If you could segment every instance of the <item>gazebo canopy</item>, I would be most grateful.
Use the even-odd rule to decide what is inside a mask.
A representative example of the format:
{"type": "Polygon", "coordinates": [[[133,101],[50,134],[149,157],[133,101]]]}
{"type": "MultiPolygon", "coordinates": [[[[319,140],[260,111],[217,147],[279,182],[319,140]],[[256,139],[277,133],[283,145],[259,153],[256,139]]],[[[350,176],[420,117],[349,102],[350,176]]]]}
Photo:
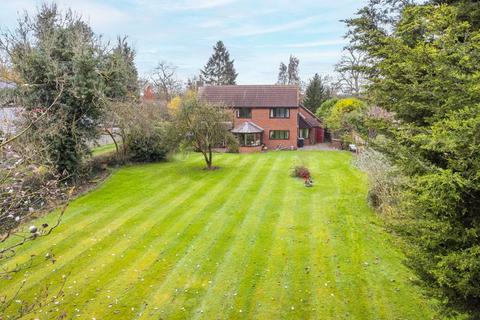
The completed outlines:
{"type": "Polygon", "coordinates": [[[239,125],[230,131],[233,133],[238,133],[242,134],[251,133],[261,133],[265,130],[252,122],[245,122],[240,124],[239,125]]]}

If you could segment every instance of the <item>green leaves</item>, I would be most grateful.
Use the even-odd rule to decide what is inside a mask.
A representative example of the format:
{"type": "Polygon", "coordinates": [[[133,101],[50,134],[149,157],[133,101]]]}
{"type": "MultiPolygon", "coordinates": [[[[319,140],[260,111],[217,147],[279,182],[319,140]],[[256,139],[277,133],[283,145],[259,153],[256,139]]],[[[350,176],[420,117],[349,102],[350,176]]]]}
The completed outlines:
{"type": "Polygon", "coordinates": [[[396,231],[408,241],[408,264],[415,269],[430,293],[444,303],[447,312],[465,312],[474,319],[480,316],[480,261],[479,256],[480,236],[480,123],[480,35],[479,24],[474,23],[465,12],[467,1],[448,1],[454,5],[410,5],[400,10],[398,18],[391,20],[390,28],[381,28],[375,22],[382,20],[373,15],[367,15],[375,11],[364,9],[361,18],[349,20],[358,35],[352,35],[352,39],[369,57],[373,63],[367,95],[371,103],[393,112],[396,119],[375,127],[386,139],[382,149],[409,180],[396,213],[398,223],[396,231]]]}
{"type": "Polygon", "coordinates": [[[359,127],[362,123],[364,122],[360,119],[364,117],[362,112],[366,110],[366,106],[361,100],[354,98],[346,98],[338,101],[335,104],[332,108],[330,113],[326,120],[327,126],[331,129],[335,131],[350,131],[359,127]]]}
{"type": "Polygon", "coordinates": [[[1,43],[10,47],[10,59],[21,80],[17,90],[18,102],[26,108],[25,123],[26,127],[37,119],[39,114],[49,113],[40,121],[36,121],[32,129],[31,139],[38,149],[44,151],[47,157],[38,161],[50,163],[60,172],[73,177],[78,171],[82,158],[88,151],[87,143],[98,137],[98,127],[106,105],[106,100],[121,100],[137,95],[137,75],[133,61],[134,53],[124,39],[120,39],[116,47],[109,51],[87,24],[70,11],[64,13],[59,11],[56,5],[42,5],[37,14],[32,16],[26,15],[15,31],[2,39],[1,43]]]}
{"type": "Polygon", "coordinates": [[[305,97],[303,101],[304,106],[314,113],[327,98],[329,98],[329,94],[328,89],[323,82],[321,78],[317,73],[310,81],[305,93],[305,97]]]}
{"type": "Polygon", "coordinates": [[[214,85],[234,85],[236,81],[237,74],[234,67],[234,60],[230,60],[230,56],[228,51],[224,45],[222,41],[218,41],[214,47],[214,53],[212,54],[203,70],[201,70],[201,77],[203,81],[207,84],[214,85]]]}

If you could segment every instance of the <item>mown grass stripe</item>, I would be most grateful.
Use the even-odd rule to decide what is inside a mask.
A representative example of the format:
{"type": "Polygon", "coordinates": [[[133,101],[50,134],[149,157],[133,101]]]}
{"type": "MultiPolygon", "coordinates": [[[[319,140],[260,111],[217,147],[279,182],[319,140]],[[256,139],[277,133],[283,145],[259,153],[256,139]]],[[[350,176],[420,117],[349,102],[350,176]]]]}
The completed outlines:
{"type": "MultiPolygon", "coordinates": [[[[226,317],[232,317],[239,316],[251,318],[255,318],[255,308],[262,308],[253,297],[257,289],[259,281],[268,275],[264,271],[269,259],[268,253],[273,245],[273,231],[280,217],[279,213],[283,208],[282,206],[286,188],[290,179],[288,171],[284,171],[284,167],[279,168],[272,168],[273,174],[276,174],[268,191],[276,196],[270,197],[262,205],[259,211],[261,217],[255,228],[255,233],[251,233],[251,229],[243,228],[243,232],[251,234],[249,238],[250,247],[242,253],[244,257],[243,264],[243,270],[239,272],[237,280],[237,294],[233,307],[225,313],[226,317]],[[276,169],[278,173],[274,172],[276,169]],[[242,313],[238,312],[240,309],[242,313]]],[[[282,162],[289,159],[281,158],[282,162]]],[[[237,246],[242,247],[239,242],[237,246]]]]}
{"type": "MultiPolygon", "coordinates": [[[[64,269],[70,267],[69,262],[76,260],[74,268],[70,268],[69,273],[76,273],[76,270],[92,270],[97,271],[92,266],[86,267],[89,263],[91,252],[94,251],[97,256],[103,256],[105,261],[114,251],[110,249],[117,244],[121,248],[121,242],[128,242],[132,240],[121,236],[128,231],[134,231],[133,233],[137,238],[142,236],[142,232],[135,232],[135,230],[139,230],[149,223],[149,219],[145,219],[151,212],[151,210],[158,206],[162,201],[172,195],[172,194],[162,194],[161,201],[157,202],[151,200],[140,202],[139,204],[129,208],[113,221],[99,230],[95,230],[95,233],[88,238],[84,238],[73,246],[67,241],[63,243],[64,253],[56,255],[60,262],[52,266],[47,264],[43,265],[34,276],[29,276],[27,283],[24,287],[26,292],[31,286],[38,286],[38,282],[42,281],[46,282],[49,274],[46,270],[51,269],[56,270],[52,275],[58,274],[60,276],[67,273],[64,269]],[[92,243],[91,239],[99,240],[92,243]],[[136,213],[140,210],[141,214],[136,213]],[[106,252],[108,254],[101,254],[106,252]]],[[[179,206],[182,202],[189,201],[191,195],[195,196],[204,193],[203,187],[209,182],[209,178],[200,181],[185,192],[180,188],[171,188],[174,196],[180,196],[181,200],[176,198],[179,206]]],[[[185,183],[189,182],[189,179],[185,179],[185,183]]]]}
{"type": "MultiPolygon", "coordinates": [[[[112,221],[112,216],[117,214],[117,212],[130,206],[132,202],[143,202],[145,196],[144,192],[132,195],[131,191],[127,197],[127,192],[121,192],[118,196],[121,200],[115,199],[114,204],[109,206],[105,206],[105,199],[102,197],[101,201],[96,201],[93,205],[89,205],[86,209],[84,203],[90,203],[91,194],[88,194],[74,201],[65,213],[65,217],[62,222],[52,235],[49,236],[49,241],[34,241],[27,244],[22,251],[23,255],[9,259],[6,263],[9,265],[22,265],[28,262],[30,256],[34,254],[39,255],[47,250],[53,243],[57,252],[61,250],[57,244],[68,238],[68,243],[73,242],[85,236],[85,233],[93,229],[98,229],[98,225],[106,224],[112,221]],[[107,210],[111,214],[104,214],[107,210]],[[100,210],[93,210],[98,207],[100,210]]],[[[40,224],[46,222],[53,224],[58,215],[56,211],[51,213],[46,218],[40,218],[36,221],[31,222],[31,224],[40,224]]],[[[113,176],[97,191],[101,193],[104,188],[109,188],[105,184],[112,185],[118,180],[117,174],[113,176]]],[[[161,185],[170,180],[174,173],[170,173],[154,183],[161,185]]],[[[122,190],[122,183],[118,188],[122,190]]],[[[170,189],[175,190],[173,184],[170,189]]],[[[125,174],[122,171],[119,175],[125,174]]]]}
{"type": "MultiPolygon", "coordinates": [[[[182,294],[182,289],[178,294],[172,293],[172,301],[164,300],[162,296],[157,293],[162,292],[168,292],[178,288],[183,289],[183,293],[190,288],[194,290],[195,301],[199,301],[206,290],[219,264],[223,259],[225,252],[230,249],[231,243],[235,238],[235,234],[244,221],[248,216],[244,211],[243,207],[249,207],[251,203],[248,199],[256,197],[257,188],[254,190],[248,190],[248,196],[238,193],[241,198],[240,207],[234,197],[230,196],[229,200],[223,204],[219,211],[215,211],[215,216],[218,217],[210,227],[214,230],[222,231],[210,238],[210,232],[205,233],[205,236],[200,235],[196,238],[203,241],[194,241],[196,250],[182,258],[168,274],[166,278],[149,299],[148,298],[150,311],[149,316],[154,315],[151,308],[158,308],[156,313],[164,317],[170,318],[183,317],[191,317],[195,305],[188,303],[189,294],[182,294]],[[234,214],[228,213],[229,209],[236,212],[234,214]],[[188,278],[179,275],[188,273],[188,278]],[[196,262],[198,267],[194,266],[196,262]]],[[[252,174],[244,178],[239,187],[243,188],[246,185],[250,185],[253,180],[259,182],[266,179],[266,173],[270,164],[263,160],[258,168],[253,168],[252,172],[262,172],[258,175],[252,174]]],[[[224,191],[230,194],[230,189],[224,191]]],[[[258,183],[258,188],[262,184],[258,183]]],[[[147,311],[143,314],[147,315],[147,311]]]]}
{"type": "MultiPolygon", "coordinates": [[[[54,265],[33,267],[28,273],[38,282],[20,295],[22,300],[39,293],[43,284],[51,283],[54,291],[62,273],[70,272],[65,295],[56,305],[53,301],[30,317],[41,319],[55,318],[66,310],[66,318],[93,319],[168,319],[268,319],[422,319],[436,317],[430,306],[408,280],[412,273],[401,264],[402,257],[390,236],[385,233],[365,201],[366,189],[365,176],[351,166],[351,154],[339,152],[270,152],[250,155],[217,154],[214,161],[223,168],[214,172],[201,171],[202,159],[197,153],[171,162],[122,168],[96,190],[72,202],[66,221],[59,233],[19,250],[17,261],[25,261],[33,248],[56,248],[58,261],[54,265]],[[302,163],[312,170],[316,185],[308,190],[301,182],[288,176],[293,163],[302,163]],[[308,275],[304,270],[306,266],[312,267],[308,275]],[[307,293],[308,299],[301,300],[307,293]]],[[[23,278],[19,277],[11,281],[0,278],[0,288],[17,288],[23,278]]],[[[5,316],[13,316],[19,304],[15,303],[5,316]]]]}
{"type": "MultiPolygon", "coordinates": [[[[137,218],[142,219],[146,222],[141,224],[142,232],[135,232],[136,230],[128,230],[129,233],[137,234],[142,236],[132,239],[130,236],[128,243],[117,243],[116,245],[121,251],[117,254],[115,259],[111,259],[108,263],[103,263],[101,268],[96,270],[94,275],[88,278],[89,282],[97,282],[102,279],[105,286],[114,281],[120,274],[132,271],[134,264],[151,250],[155,250],[155,245],[170,235],[165,232],[177,226],[185,226],[189,224],[188,217],[185,210],[181,209],[187,204],[190,205],[195,203],[187,201],[192,197],[201,196],[197,198],[196,202],[201,202],[206,196],[203,189],[204,185],[199,181],[194,185],[189,185],[190,190],[195,190],[194,194],[186,193],[180,188],[176,191],[183,193],[181,198],[175,197],[168,202],[162,210],[163,216],[157,220],[150,217],[157,210],[156,206],[147,216],[143,215],[137,218]],[[110,279],[110,281],[105,281],[105,279],[110,279]]],[[[87,296],[91,299],[97,296],[95,285],[88,285],[82,289],[82,295],[77,299],[72,300],[75,302],[87,296]]],[[[210,178],[203,178],[208,182],[210,178]]],[[[222,188],[217,185],[215,188],[222,188]]]]}
{"type": "MultiPolygon", "coordinates": [[[[170,253],[176,253],[176,256],[184,256],[178,252],[182,252],[177,246],[184,246],[186,254],[191,246],[187,246],[192,239],[183,236],[190,230],[202,229],[209,222],[209,218],[214,208],[207,201],[207,204],[201,204],[197,207],[193,206],[189,206],[190,213],[189,218],[194,221],[188,223],[188,221],[177,223],[178,229],[174,227],[167,231],[166,237],[174,237],[174,234],[177,233],[176,241],[172,241],[165,246],[159,256],[170,253]]],[[[133,300],[135,298],[127,293],[137,286],[143,288],[132,290],[145,293],[151,288],[148,287],[149,281],[149,275],[151,272],[160,261],[158,253],[152,252],[147,256],[148,262],[142,262],[145,266],[141,282],[140,279],[134,279],[130,286],[124,289],[117,287],[117,291],[127,290],[125,293],[118,296],[119,302],[124,303],[124,297],[128,297],[128,301],[133,300]]],[[[215,188],[210,189],[210,194],[205,193],[205,198],[217,195],[221,198],[222,197],[228,198],[228,194],[224,193],[226,184],[233,182],[237,179],[243,179],[242,175],[243,171],[238,171],[232,170],[232,174],[235,173],[232,179],[226,178],[223,183],[215,188]]],[[[133,314],[128,316],[131,317],[138,312],[137,306],[138,302],[132,302],[127,305],[116,306],[119,313],[124,315],[124,311],[134,311],[133,314]],[[134,310],[130,309],[134,306],[134,310]]],[[[96,316],[102,317],[105,313],[95,313],[96,316]]],[[[219,205],[218,202],[213,205],[219,205]]],[[[176,262],[172,268],[179,262],[176,262]]],[[[237,165],[241,166],[242,162],[237,165]]]]}
{"type": "MultiPolygon", "coordinates": [[[[203,315],[208,319],[208,312],[203,313],[201,307],[201,302],[206,294],[219,283],[223,285],[226,283],[219,278],[219,272],[224,272],[226,263],[230,258],[240,235],[244,228],[249,222],[248,220],[254,219],[258,215],[255,211],[258,199],[258,195],[264,191],[266,183],[271,175],[271,167],[277,165],[277,162],[272,163],[263,159],[264,163],[258,175],[252,178],[256,181],[254,188],[249,188],[245,190],[245,194],[241,200],[241,204],[235,211],[235,220],[226,227],[219,240],[229,244],[228,246],[222,245],[219,251],[218,258],[213,259],[214,266],[211,271],[204,278],[204,282],[200,291],[195,294],[195,300],[191,301],[185,311],[185,316],[191,318],[198,315],[203,315]],[[221,239],[227,237],[226,241],[221,239]]],[[[182,303],[186,300],[182,299],[175,304],[177,305],[182,303]]],[[[205,254],[211,256],[210,252],[205,254]]],[[[175,317],[180,315],[173,314],[175,317]]]]}

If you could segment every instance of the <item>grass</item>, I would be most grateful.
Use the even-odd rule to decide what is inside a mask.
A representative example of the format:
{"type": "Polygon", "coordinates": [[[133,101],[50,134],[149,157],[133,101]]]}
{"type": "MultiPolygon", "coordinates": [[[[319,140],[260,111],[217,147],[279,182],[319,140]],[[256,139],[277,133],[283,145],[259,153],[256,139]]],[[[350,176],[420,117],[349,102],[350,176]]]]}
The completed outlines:
{"type": "MultiPolygon", "coordinates": [[[[411,282],[412,274],[405,266],[392,238],[383,230],[376,216],[367,206],[365,177],[351,165],[351,154],[339,152],[272,152],[264,154],[216,155],[214,160],[221,169],[211,172],[202,170],[203,163],[199,155],[190,155],[171,162],[128,167],[118,171],[97,189],[73,202],[67,211],[64,223],[49,237],[26,246],[9,262],[10,266],[27,263],[31,254],[37,255],[40,262],[48,251],[58,259],[56,263],[35,263],[26,273],[15,274],[11,280],[1,280],[2,293],[13,294],[24,278],[27,282],[17,299],[31,299],[38,290],[50,282],[54,288],[66,274],[65,294],[52,313],[36,315],[39,319],[50,318],[66,310],[68,318],[93,319],[402,319],[428,319],[434,315],[433,309],[411,282]],[[313,188],[305,188],[301,180],[290,177],[290,171],[294,164],[304,164],[311,170],[315,184],[313,188]]],[[[54,213],[42,220],[54,218],[54,213]]],[[[10,312],[15,312],[15,303],[10,312]]]]}
{"type": "Polygon", "coordinates": [[[107,154],[112,153],[116,151],[116,148],[114,143],[110,143],[112,144],[107,144],[93,148],[92,151],[92,155],[93,157],[107,154]]]}

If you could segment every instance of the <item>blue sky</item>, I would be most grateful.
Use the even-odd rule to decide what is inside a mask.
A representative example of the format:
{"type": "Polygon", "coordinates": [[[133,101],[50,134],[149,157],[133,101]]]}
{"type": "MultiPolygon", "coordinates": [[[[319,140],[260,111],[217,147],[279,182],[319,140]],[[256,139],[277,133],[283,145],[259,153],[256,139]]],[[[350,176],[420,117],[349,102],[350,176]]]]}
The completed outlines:
{"type": "MultiPolygon", "coordinates": [[[[212,47],[217,40],[223,40],[235,62],[236,69],[239,74],[237,84],[272,83],[276,81],[278,66],[281,61],[288,62],[290,53],[300,58],[300,74],[303,81],[311,77],[314,73],[329,74],[338,60],[345,42],[343,36],[346,30],[344,24],[338,20],[351,17],[367,0],[359,0],[309,1],[303,0],[287,1],[277,0],[255,1],[217,0],[183,0],[173,1],[131,0],[108,0],[104,1],[84,0],[57,0],[61,8],[70,7],[81,14],[91,25],[95,32],[102,34],[106,39],[114,39],[118,35],[128,35],[137,53],[136,63],[141,76],[147,76],[160,60],[166,60],[178,66],[179,77],[183,79],[199,72],[212,52],[212,47]]],[[[0,0],[0,28],[11,28],[15,26],[17,13],[23,11],[34,12],[41,1],[35,0],[0,0]]]]}

